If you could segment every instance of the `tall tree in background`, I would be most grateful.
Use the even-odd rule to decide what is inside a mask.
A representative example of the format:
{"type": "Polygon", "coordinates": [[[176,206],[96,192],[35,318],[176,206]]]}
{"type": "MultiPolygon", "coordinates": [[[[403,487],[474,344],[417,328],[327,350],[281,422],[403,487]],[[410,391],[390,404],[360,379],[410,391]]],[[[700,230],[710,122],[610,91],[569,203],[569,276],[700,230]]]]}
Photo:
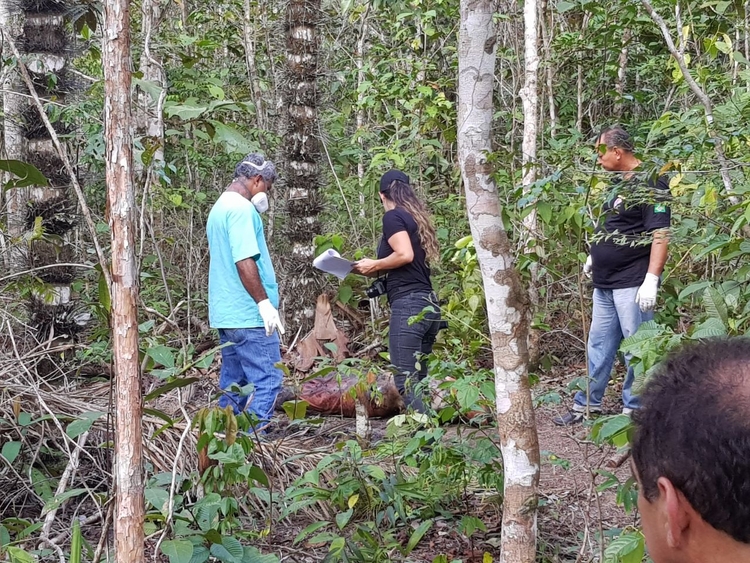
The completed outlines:
{"type": "Polygon", "coordinates": [[[284,273],[281,284],[282,309],[287,321],[303,327],[303,331],[311,327],[319,285],[320,276],[315,274],[312,265],[314,247],[312,238],[321,232],[318,216],[322,208],[322,195],[319,190],[319,163],[321,159],[318,116],[317,67],[319,41],[317,27],[320,16],[320,0],[290,0],[287,6],[285,29],[287,45],[287,62],[286,107],[288,123],[286,145],[286,170],[282,178],[286,184],[286,201],[288,216],[284,231],[291,248],[284,263],[284,273]]]}
{"type": "Polygon", "coordinates": [[[469,220],[483,279],[494,363],[498,426],[504,467],[504,496],[500,562],[533,563],[536,558],[536,511],[540,456],[532,401],[527,372],[528,358],[527,344],[529,325],[527,298],[518,273],[515,269],[509,241],[502,222],[498,197],[487,156],[491,149],[491,126],[493,114],[493,89],[496,53],[496,34],[493,19],[495,3],[490,0],[461,0],[461,21],[459,35],[458,136],[458,158],[465,190],[469,220]]]}
{"type": "Polygon", "coordinates": [[[49,185],[14,189],[7,195],[10,244],[16,248],[10,255],[13,269],[38,268],[34,276],[45,285],[34,287],[29,305],[31,325],[36,329],[38,338],[44,340],[76,332],[84,318],[75,315],[70,286],[76,273],[67,264],[74,262],[75,253],[71,240],[77,222],[75,198],[68,192],[71,181],[33,97],[39,96],[45,106],[49,102],[59,105],[64,103],[69,82],[66,78],[69,52],[69,35],[66,29],[66,11],[70,2],[62,1],[8,0],[0,4],[1,19],[8,40],[13,42],[29,72],[34,87],[21,81],[18,67],[7,71],[3,96],[5,152],[8,158],[29,162],[38,168],[48,180],[49,185]]]}
{"type": "Polygon", "coordinates": [[[142,438],[142,403],[139,358],[137,309],[138,297],[138,271],[135,258],[135,203],[133,177],[132,136],[133,122],[130,103],[131,81],[130,23],[129,0],[109,0],[105,3],[102,60],[105,83],[105,100],[104,107],[106,170],[111,237],[112,273],[112,310],[111,314],[116,411],[115,466],[116,494],[115,517],[115,539],[116,561],[120,563],[144,561],[144,484],[142,438]]]}

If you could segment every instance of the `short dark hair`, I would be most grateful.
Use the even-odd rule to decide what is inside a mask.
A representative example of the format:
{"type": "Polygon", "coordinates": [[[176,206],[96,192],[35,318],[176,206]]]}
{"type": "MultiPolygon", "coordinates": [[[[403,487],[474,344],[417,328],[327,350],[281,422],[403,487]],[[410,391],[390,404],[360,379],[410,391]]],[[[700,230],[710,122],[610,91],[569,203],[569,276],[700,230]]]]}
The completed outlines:
{"type": "Polygon", "coordinates": [[[616,147],[631,153],[635,151],[633,139],[630,134],[620,125],[615,125],[603,128],[600,134],[599,140],[604,142],[609,148],[616,147]]]}
{"type": "Polygon", "coordinates": [[[726,533],[739,542],[750,543],[750,339],[743,337],[710,339],[685,346],[670,355],[659,367],[655,376],[650,380],[641,396],[642,407],[633,413],[635,431],[631,451],[645,499],[651,502],[659,496],[657,482],[659,477],[666,477],[686,498],[703,519],[714,528],[726,533]]]}

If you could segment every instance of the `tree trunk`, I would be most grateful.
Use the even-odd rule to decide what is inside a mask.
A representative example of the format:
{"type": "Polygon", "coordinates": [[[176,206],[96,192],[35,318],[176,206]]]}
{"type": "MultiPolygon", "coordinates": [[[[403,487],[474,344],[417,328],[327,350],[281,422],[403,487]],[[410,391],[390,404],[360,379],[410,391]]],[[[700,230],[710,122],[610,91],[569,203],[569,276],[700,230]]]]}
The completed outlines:
{"type": "Polygon", "coordinates": [[[357,79],[358,107],[356,117],[356,128],[357,140],[360,150],[360,154],[358,158],[357,171],[359,186],[359,203],[360,207],[359,216],[364,218],[366,210],[366,196],[364,183],[365,169],[364,154],[365,148],[364,144],[365,112],[363,101],[365,97],[365,92],[361,87],[365,80],[364,62],[368,33],[368,17],[370,9],[370,4],[369,0],[365,0],[366,6],[365,10],[362,16],[360,32],[357,42],[357,47],[355,53],[355,62],[357,70],[357,79]]]}
{"type": "Polygon", "coordinates": [[[461,0],[461,25],[459,35],[458,136],[458,157],[465,189],[470,224],[484,283],[494,362],[498,425],[505,475],[502,537],[500,562],[533,563],[536,557],[536,513],[539,472],[539,448],[527,370],[528,354],[527,343],[529,323],[527,298],[513,264],[509,241],[501,220],[499,202],[486,155],[491,151],[491,127],[493,111],[493,85],[496,54],[495,49],[494,3],[489,0],[461,0]]]}
{"type": "Polygon", "coordinates": [[[102,57],[105,85],[105,109],[104,113],[106,152],[106,175],[112,247],[112,326],[113,358],[116,387],[115,476],[116,484],[115,531],[116,562],[121,563],[144,562],[144,488],[142,438],[142,403],[139,364],[137,309],[138,291],[138,278],[135,257],[135,207],[132,160],[132,117],[130,104],[131,76],[129,13],[129,0],[108,0],[104,5],[104,24],[102,57]]]}
{"type": "Polygon", "coordinates": [[[624,29],[622,39],[622,47],[619,55],[617,79],[615,89],[618,95],[617,101],[614,108],[614,113],[616,118],[621,118],[623,111],[623,96],[625,91],[626,73],[628,58],[628,49],[630,41],[632,37],[632,30],[628,29],[624,29]]]}
{"type": "MultiPolygon", "coordinates": [[[[522,173],[523,195],[528,196],[537,176],[537,161],[538,107],[538,69],[539,65],[538,44],[538,8],[536,0],[525,0],[524,5],[524,85],[520,92],[523,108],[522,173]]],[[[541,240],[542,234],[539,228],[537,212],[534,208],[523,220],[524,252],[542,255],[541,240]]],[[[538,262],[532,261],[530,269],[531,279],[529,295],[532,313],[539,308],[539,271],[538,262]]],[[[538,347],[539,335],[538,331],[532,331],[529,340],[530,360],[533,366],[538,360],[538,347]]]]}
{"type": "Polygon", "coordinates": [[[551,43],[553,38],[554,26],[554,17],[549,9],[547,0],[543,0],[541,4],[539,13],[541,25],[542,41],[544,48],[545,66],[546,90],[548,101],[550,124],[550,136],[555,139],[557,128],[557,111],[554,93],[554,78],[555,70],[553,66],[551,54],[551,43]],[[548,11],[550,14],[550,23],[548,25],[546,20],[548,11]]]}
{"type": "Polygon", "coordinates": [[[244,6],[243,34],[245,49],[245,59],[253,102],[256,107],[257,125],[259,129],[263,130],[268,129],[268,121],[266,113],[266,106],[262,91],[256,63],[257,45],[257,21],[260,15],[260,7],[258,2],[251,2],[251,0],[245,0],[244,6]]]}
{"type": "Polygon", "coordinates": [[[301,326],[304,332],[312,327],[316,301],[322,278],[315,271],[312,266],[314,248],[313,237],[320,233],[319,214],[322,208],[322,196],[319,191],[320,136],[317,109],[317,74],[318,44],[317,27],[320,16],[320,0],[290,0],[287,6],[285,27],[287,42],[287,64],[289,83],[286,99],[287,121],[288,119],[286,158],[286,198],[288,213],[285,234],[291,247],[287,252],[281,286],[282,309],[288,326],[301,326]]]}
{"type": "MultiPolygon", "coordinates": [[[[25,161],[27,157],[27,145],[22,126],[22,117],[24,110],[28,105],[23,95],[19,71],[3,72],[3,158],[25,161]]],[[[16,188],[0,194],[5,198],[10,251],[7,256],[8,261],[6,265],[9,270],[20,270],[24,268],[23,254],[16,245],[25,230],[25,207],[28,200],[30,190],[26,188],[16,188]]],[[[3,33],[9,39],[15,41],[23,35],[24,13],[13,0],[2,0],[0,4],[0,22],[3,27],[3,33]]],[[[13,176],[8,173],[2,173],[3,184],[13,176]]],[[[4,43],[3,52],[11,52],[4,43]]]]}
{"type": "MultiPolygon", "coordinates": [[[[155,99],[152,94],[141,88],[136,88],[136,110],[134,121],[136,135],[141,138],[141,144],[148,155],[145,161],[151,164],[147,169],[162,169],[164,164],[164,133],[163,104],[166,98],[166,78],[160,57],[152,49],[151,39],[156,31],[163,16],[166,6],[161,0],[144,0],[142,6],[142,17],[141,30],[144,44],[139,63],[139,69],[142,75],[141,80],[159,88],[159,93],[155,99]]],[[[138,161],[134,163],[135,176],[139,177],[144,167],[144,162],[138,161]]],[[[152,174],[151,184],[157,183],[158,179],[152,174]]],[[[145,177],[138,180],[144,181],[145,177]]],[[[150,186],[144,186],[145,190],[150,186]]]]}

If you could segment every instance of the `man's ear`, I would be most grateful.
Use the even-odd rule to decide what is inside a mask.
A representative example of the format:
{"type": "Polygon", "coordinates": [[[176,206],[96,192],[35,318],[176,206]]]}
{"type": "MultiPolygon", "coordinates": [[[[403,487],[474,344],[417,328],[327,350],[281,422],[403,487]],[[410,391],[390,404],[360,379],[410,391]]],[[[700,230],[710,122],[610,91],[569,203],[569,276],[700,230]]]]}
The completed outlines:
{"type": "Polygon", "coordinates": [[[675,488],[671,481],[665,477],[660,477],[657,482],[660,497],[664,500],[664,506],[666,521],[667,543],[670,548],[677,549],[684,546],[687,541],[687,533],[690,527],[691,515],[693,512],[692,507],[682,492],[675,488]]]}

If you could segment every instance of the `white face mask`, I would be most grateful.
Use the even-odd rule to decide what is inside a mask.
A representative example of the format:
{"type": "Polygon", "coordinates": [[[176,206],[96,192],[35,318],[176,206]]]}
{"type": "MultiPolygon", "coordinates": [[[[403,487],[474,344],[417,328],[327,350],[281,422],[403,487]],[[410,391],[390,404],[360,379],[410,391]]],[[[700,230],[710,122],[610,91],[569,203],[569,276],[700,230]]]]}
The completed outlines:
{"type": "Polygon", "coordinates": [[[269,203],[268,198],[265,192],[260,192],[252,197],[250,201],[259,213],[263,213],[267,211],[269,207],[269,203]]]}

